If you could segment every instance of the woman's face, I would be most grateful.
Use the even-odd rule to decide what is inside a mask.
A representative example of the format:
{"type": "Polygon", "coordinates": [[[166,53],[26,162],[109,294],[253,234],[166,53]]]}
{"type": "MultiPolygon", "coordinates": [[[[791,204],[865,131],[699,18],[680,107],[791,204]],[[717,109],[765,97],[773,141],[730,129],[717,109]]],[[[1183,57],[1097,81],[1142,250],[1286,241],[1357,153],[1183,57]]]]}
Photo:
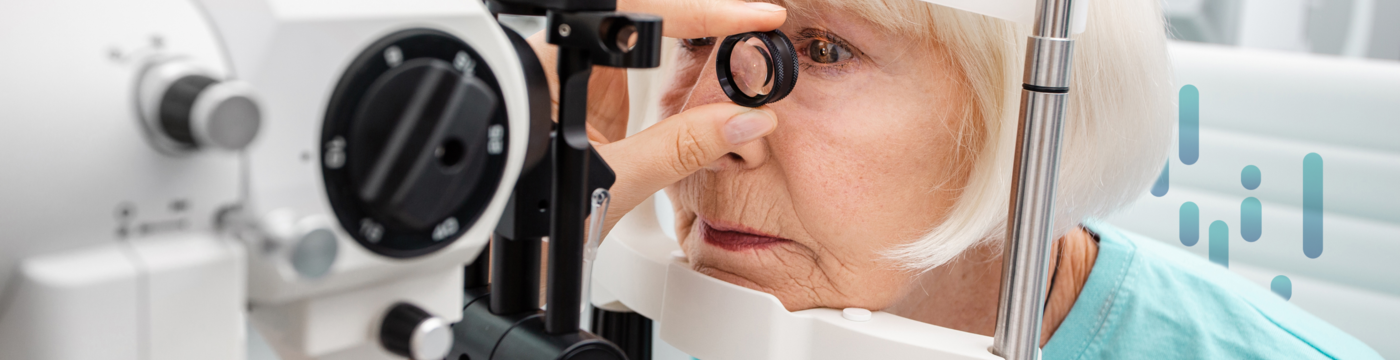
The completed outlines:
{"type": "MultiPolygon", "coordinates": [[[[885,256],[885,251],[914,240],[934,226],[952,205],[965,182],[970,165],[959,149],[972,146],[963,130],[970,104],[962,74],[939,46],[886,31],[855,16],[832,11],[812,19],[790,18],[781,29],[791,38],[799,53],[800,73],[797,86],[787,98],[769,106],[779,115],[778,129],[666,189],[677,211],[677,234],[690,262],[698,272],[777,296],[790,311],[818,307],[883,309],[910,291],[911,275],[885,256]]],[[[681,41],[677,74],[662,99],[665,117],[699,105],[729,101],[720,89],[713,67],[718,41],[681,41]]]]}

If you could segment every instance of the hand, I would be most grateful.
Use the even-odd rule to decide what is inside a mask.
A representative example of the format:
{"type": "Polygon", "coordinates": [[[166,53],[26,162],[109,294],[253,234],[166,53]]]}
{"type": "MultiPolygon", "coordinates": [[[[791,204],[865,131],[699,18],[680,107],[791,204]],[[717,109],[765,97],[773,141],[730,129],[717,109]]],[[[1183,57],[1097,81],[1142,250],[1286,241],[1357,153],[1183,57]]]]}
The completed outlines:
{"type": "MultiPolygon", "coordinates": [[[[729,103],[700,106],[670,117],[631,137],[626,137],[629,104],[625,69],[594,67],[589,84],[587,123],[589,137],[596,149],[617,174],[617,180],[611,189],[612,199],[603,231],[605,236],[620,218],[657,191],[680,180],[747,143],[771,133],[778,123],[776,114],[765,108],[748,108],[729,103]]],[[[618,0],[618,11],[656,14],[664,19],[664,36],[676,38],[722,37],[745,32],[774,30],[783,24],[787,14],[782,7],[767,3],[749,3],[737,0],[618,0]]],[[[545,68],[556,115],[558,104],[558,83],[555,68],[557,60],[555,47],[545,42],[544,33],[531,36],[529,41],[545,68]]]]}

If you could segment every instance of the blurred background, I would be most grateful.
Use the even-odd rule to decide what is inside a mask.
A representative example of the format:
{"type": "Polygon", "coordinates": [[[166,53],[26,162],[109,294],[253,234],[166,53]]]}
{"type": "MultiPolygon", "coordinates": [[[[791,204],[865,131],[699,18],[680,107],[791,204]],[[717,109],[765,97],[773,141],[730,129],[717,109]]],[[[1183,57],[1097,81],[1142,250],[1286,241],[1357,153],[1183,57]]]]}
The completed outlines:
{"type": "Polygon", "coordinates": [[[1343,57],[1400,60],[1400,1],[1394,0],[1166,0],[1165,7],[1173,38],[1184,41],[1273,50],[1342,56],[1343,57]]]}
{"type": "Polygon", "coordinates": [[[1194,252],[1254,282],[1367,343],[1387,359],[1400,357],[1400,186],[1400,68],[1400,0],[1165,0],[1169,27],[1179,106],[1175,146],[1158,182],[1131,208],[1107,220],[1112,224],[1194,252]]]}

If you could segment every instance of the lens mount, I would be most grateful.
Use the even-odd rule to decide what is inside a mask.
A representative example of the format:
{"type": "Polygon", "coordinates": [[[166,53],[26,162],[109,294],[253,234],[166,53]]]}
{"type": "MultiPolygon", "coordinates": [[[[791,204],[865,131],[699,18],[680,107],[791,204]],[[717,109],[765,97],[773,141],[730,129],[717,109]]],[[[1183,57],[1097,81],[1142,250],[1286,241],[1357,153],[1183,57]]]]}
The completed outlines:
{"type": "MultiPolygon", "coordinates": [[[[716,61],[716,71],[721,87],[726,95],[736,104],[749,107],[757,107],[778,101],[786,97],[795,86],[798,76],[798,62],[795,47],[784,33],[779,30],[766,32],[752,32],[728,36],[721,42],[716,61]],[[767,49],[766,67],[771,78],[772,89],[766,93],[751,95],[745,93],[737,82],[730,60],[735,46],[750,39],[759,39],[767,49]]],[[[741,66],[746,64],[736,64],[741,66]]]]}

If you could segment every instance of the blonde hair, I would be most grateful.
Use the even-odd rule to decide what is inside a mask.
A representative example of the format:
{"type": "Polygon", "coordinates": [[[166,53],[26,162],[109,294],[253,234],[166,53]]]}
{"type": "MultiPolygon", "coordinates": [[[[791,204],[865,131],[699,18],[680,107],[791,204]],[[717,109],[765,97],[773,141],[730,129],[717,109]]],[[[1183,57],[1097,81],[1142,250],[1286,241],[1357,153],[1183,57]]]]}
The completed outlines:
{"type": "MultiPolygon", "coordinates": [[[[1055,211],[1054,236],[1062,236],[1086,218],[1106,216],[1140,197],[1165,163],[1174,113],[1170,63],[1166,52],[1164,20],[1158,0],[1097,0],[1087,2],[1088,27],[1084,33],[1075,35],[1071,89],[1064,127],[1055,211]]],[[[968,158],[972,166],[967,183],[947,216],[920,238],[890,251],[888,255],[910,270],[927,271],[953,259],[970,247],[988,242],[1000,243],[1005,235],[1026,42],[1029,26],[914,0],[778,0],[789,9],[789,17],[819,17],[820,12],[836,10],[858,15],[871,23],[897,33],[918,35],[941,46],[963,71],[973,103],[968,112],[973,121],[963,131],[978,135],[967,145],[977,148],[968,158]]]]}

